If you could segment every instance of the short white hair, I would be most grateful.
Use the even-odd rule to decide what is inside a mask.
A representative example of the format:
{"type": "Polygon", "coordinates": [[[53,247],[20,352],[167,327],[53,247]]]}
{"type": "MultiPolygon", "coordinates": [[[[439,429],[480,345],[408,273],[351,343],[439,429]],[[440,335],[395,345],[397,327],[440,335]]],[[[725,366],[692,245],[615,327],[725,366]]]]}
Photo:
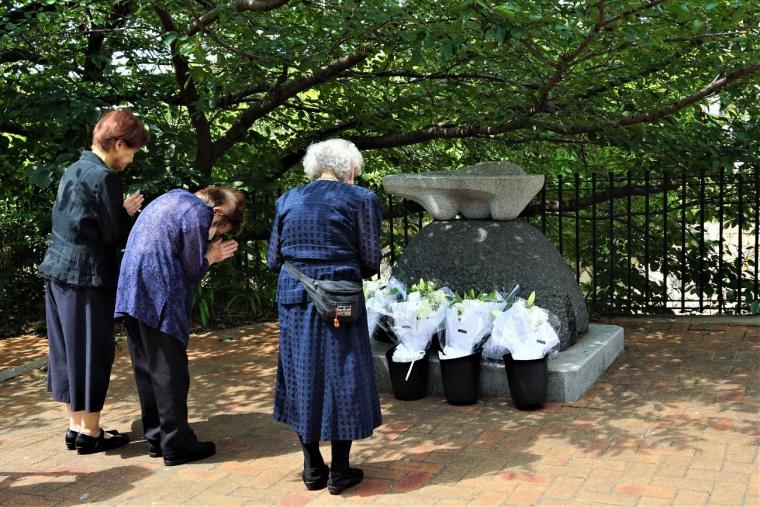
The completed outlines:
{"type": "Polygon", "coordinates": [[[330,170],[342,181],[346,181],[350,176],[352,169],[356,169],[356,177],[362,172],[363,158],[359,150],[352,142],[342,139],[330,139],[309,145],[303,160],[304,173],[312,180],[319,178],[325,171],[330,170]]]}

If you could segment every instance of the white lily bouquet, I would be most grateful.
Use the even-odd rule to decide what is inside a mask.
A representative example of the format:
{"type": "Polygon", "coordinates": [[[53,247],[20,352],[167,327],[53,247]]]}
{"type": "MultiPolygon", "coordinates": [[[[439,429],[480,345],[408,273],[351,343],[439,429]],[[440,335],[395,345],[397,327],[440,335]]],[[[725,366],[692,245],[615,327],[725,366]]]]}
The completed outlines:
{"type": "Polygon", "coordinates": [[[444,339],[440,342],[443,350],[438,354],[441,360],[453,359],[466,356],[475,353],[481,346],[483,341],[491,332],[495,315],[503,311],[508,303],[498,292],[475,294],[474,289],[468,294],[463,297],[457,296],[454,303],[447,309],[444,339]]]}
{"type": "Polygon", "coordinates": [[[411,362],[421,359],[424,355],[431,342],[433,335],[443,330],[445,318],[453,293],[449,288],[437,288],[435,282],[421,279],[418,283],[410,287],[406,300],[391,303],[390,307],[393,324],[393,330],[398,342],[392,358],[396,362],[411,362]]]}
{"type": "Polygon", "coordinates": [[[406,289],[403,283],[392,276],[386,284],[379,280],[375,281],[364,281],[365,308],[366,306],[369,337],[371,338],[384,318],[390,316],[391,312],[390,308],[390,304],[396,301],[402,300],[406,298],[406,289]]]}
{"type": "Polygon", "coordinates": [[[494,320],[490,339],[486,342],[483,353],[487,358],[498,359],[510,352],[514,360],[528,360],[541,359],[546,355],[559,349],[559,339],[558,332],[560,324],[556,316],[547,310],[535,305],[536,295],[534,291],[527,300],[519,298],[505,311],[497,315],[494,320]]]}

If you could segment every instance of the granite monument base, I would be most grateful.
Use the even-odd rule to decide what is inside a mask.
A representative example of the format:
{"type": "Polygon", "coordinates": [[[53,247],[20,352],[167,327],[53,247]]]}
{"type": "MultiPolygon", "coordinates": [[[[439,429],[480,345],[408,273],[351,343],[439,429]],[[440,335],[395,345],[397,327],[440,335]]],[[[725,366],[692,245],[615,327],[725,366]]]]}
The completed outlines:
{"type": "MultiPolygon", "coordinates": [[[[623,350],[624,336],[623,328],[615,325],[589,324],[589,331],[580,336],[575,344],[548,360],[548,401],[570,402],[579,400],[583,395],[615,360],[623,350]]],[[[509,389],[503,364],[484,364],[481,369],[480,396],[509,396],[509,389]]],[[[391,390],[390,379],[385,354],[391,345],[373,340],[372,349],[378,389],[387,391],[391,390]]],[[[430,361],[428,375],[428,394],[444,395],[439,361],[436,352],[430,352],[430,361]]]]}

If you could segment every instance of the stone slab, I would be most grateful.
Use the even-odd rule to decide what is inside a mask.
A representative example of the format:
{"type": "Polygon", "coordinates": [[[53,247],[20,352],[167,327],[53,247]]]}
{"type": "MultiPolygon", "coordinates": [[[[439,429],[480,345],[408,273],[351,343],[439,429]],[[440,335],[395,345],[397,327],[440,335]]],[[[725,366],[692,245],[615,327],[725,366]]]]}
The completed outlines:
{"type": "Polygon", "coordinates": [[[438,220],[450,220],[460,213],[467,219],[476,219],[513,220],[519,215],[541,189],[545,179],[543,175],[526,174],[519,166],[505,161],[482,162],[456,171],[439,171],[420,173],[393,174],[383,177],[384,192],[412,200],[420,204],[438,220]]]}
{"type": "MultiPolygon", "coordinates": [[[[579,400],[582,396],[611,365],[623,350],[624,338],[623,328],[615,325],[590,324],[588,332],[580,336],[577,342],[572,346],[549,359],[548,400],[570,402],[579,400]]],[[[481,371],[480,396],[509,396],[509,391],[504,364],[483,364],[481,371]]],[[[372,350],[378,388],[382,390],[391,390],[390,378],[384,352],[392,345],[372,340],[372,350]]],[[[428,377],[428,394],[444,395],[439,362],[436,354],[431,352],[428,377]]]]}

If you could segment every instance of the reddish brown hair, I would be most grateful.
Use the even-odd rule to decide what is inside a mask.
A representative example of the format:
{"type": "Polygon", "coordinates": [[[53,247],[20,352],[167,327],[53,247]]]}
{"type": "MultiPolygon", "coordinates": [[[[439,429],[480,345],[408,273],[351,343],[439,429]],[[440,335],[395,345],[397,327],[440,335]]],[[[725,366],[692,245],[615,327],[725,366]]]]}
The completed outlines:
{"type": "Polygon", "coordinates": [[[206,187],[196,192],[196,195],[212,206],[221,206],[225,211],[224,218],[218,223],[221,225],[228,223],[231,227],[230,231],[233,235],[237,236],[241,231],[245,221],[245,198],[242,192],[231,187],[212,187],[206,187]]]}
{"type": "Polygon", "coordinates": [[[123,140],[130,148],[141,148],[147,145],[148,141],[148,132],[143,122],[130,111],[126,109],[120,109],[106,112],[100,119],[93,130],[92,144],[106,151],[110,150],[118,140],[123,140]]]}

